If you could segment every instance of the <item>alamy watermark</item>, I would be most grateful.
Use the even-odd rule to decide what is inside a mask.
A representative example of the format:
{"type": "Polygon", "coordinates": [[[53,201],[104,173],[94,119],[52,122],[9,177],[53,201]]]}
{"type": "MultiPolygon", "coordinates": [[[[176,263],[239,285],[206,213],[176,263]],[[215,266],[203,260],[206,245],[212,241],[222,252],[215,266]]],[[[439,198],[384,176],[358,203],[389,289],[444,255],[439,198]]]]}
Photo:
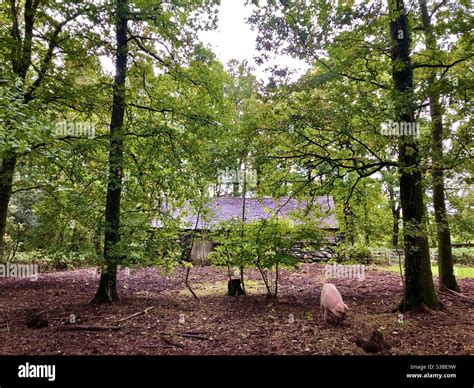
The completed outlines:
{"type": "Polygon", "coordinates": [[[294,314],[289,314],[288,318],[288,322],[289,324],[293,324],[295,323],[294,314]]]}
{"type": "Polygon", "coordinates": [[[242,184],[244,183],[252,185],[256,183],[257,179],[257,173],[253,170],[247,170],[231,169],[227,168],[224,170],[218,170],[218,184],[232,184],[237,183],[242,184]]]}
{"type": "Polygon", "coordinates": [[[51,382],[55,381],[55,365],[40,365],[30,364],[27,362],[23,365],[19,365],[18,370],[18,378],[41,378],[46,379],[51,382]]]}
{"type": "Polygon", "coordinates": [[[365,265],[358,264],[354,265],[343,265],[335,264],[331,265],[327,264],[324,268],[324,273],[326,277],[333,278],[355,278],[359,280],[364,280],[365,276],[365,265]]]}
{"type": "Polygon", "coordinates": [[[420,131],[420,127],[418,123],[414,122],[397,122],[387,121],[389,122],[382,123],[380,133],[386,136],[408,136],[419,137],[420,131]]]}
{"type": "Polygon", "coordinates": [[[31,281],[37,281],[39,272],[37,264],[21,264],[6,262],[8,263],[0,263],[0,278],[30,278],[31,281]]]}
{"type": "Polygon", "coordinates": [[[86,137],[90,139],[95,138],[95,124],[91,121],[80,122],[66,121],[61,121],[57,123],[53,132],[54,136],[59,137],[63,136],[86,137]]]}

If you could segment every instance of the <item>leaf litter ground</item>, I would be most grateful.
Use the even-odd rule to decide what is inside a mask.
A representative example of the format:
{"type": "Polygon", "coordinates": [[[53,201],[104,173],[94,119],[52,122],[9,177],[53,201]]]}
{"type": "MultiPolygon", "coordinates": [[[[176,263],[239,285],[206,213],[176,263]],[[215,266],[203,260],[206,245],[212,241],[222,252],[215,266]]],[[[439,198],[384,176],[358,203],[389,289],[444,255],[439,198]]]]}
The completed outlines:
{"type": "MultiPolygon", "coordinates": [[[[191,270],[190,282],[201,301],[194,299],[185,286],[185,270],[180,268],[170,275],[165,275],[155,268],[119,272],[119,286],[120,302],[112,305],[94,305],[89,303],[97,288],[99,277],[96,269],[91,268],[41,274],[36,282],[26,279],[1,279],[0,284],[0,354],[7,355],[104,355],[260,355],[281,354],[304,355],[352,355],[367,354],[354,343],[357,336],[368,338],[374,329],[378,329],[392,347],[382,354],[474,354],[473,302],[453,295],[439,294],[445,309],[436,312],[419,314],[407,313],[402,316],[391,312],[400,300],[402,289],[400,275],[370,267],[366,270],[364,280],[340,278],[329,280],[337,286],[350,310],[347,320],[341,326],[331,321],[327,326],[323,323],[319,303],[321,286],[325,281],[323,265],[309,264],[281,271],[278,300],[270,300],[265,297],[265,289],[257,271],[247,270],[247,297],[226,297],[227,283],[226,270],[212,267],[196,267],[191,270]],[[76,325],[121,327],[117,330],[93,331],[63,330],[65,326],[72,326],[71,317],[76,325]],[[43,317],[48,325],[40,328],[27,327],[26,321],[37,315],[43,317]],[[118,323],[119,320],[150,307],[145,313],[118,323]]],[[[474,299],[474,279],[460,279],[459,284],[465,295],[474,299]]]]}

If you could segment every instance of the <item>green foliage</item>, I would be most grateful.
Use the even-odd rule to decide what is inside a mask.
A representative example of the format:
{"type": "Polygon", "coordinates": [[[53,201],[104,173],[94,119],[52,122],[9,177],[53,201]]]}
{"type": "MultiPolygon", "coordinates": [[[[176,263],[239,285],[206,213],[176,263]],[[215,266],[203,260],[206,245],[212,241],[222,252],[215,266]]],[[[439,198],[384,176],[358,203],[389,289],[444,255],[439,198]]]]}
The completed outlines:
{"type": "Polygon", "coordinates": [[[466,182],[461,181],[459,185],[459,189],[454,188],[450,190],[448,198],[453,208],[453,213],[449,218],[452,234],[453,242],[468,243],[474,243],[474,191],[469,186],[469,180],[466,182]]]}
{"type": "Polygon", "coordinates": [[[371,263],[370,254],[370,248],[363,244],[359,243],[352,246],[351,246],[347,249],[348,257],[352,260],[358,263],[367,264],[371,263]]]}
{"type": "Polygon", "coordinates": [[[151,231],[146,239],[144,244],[136,249],[131,249],[126,257],[125,263],[132,258],[136,266],[157,266],[168,272],[172,271],[178,264],[186,263],[185,250],[180,240],[180,231],[176,224],[170,223],[161,228],[151,231]]]}
{"type": "MultiPolygon", "coordinates": [[[[351,260],[366,262],[369,247],[391,246],[393,220],[391,209],[400,198],[388,198],[387,187],[398,189],[398,138],[380,135],[381,124],[395,119],[395,102],[407,97],[396,93],[390,86],[392,69],[387,40],[388,17],[385,2],[315,1],[272,1],[259,4],[250,20],[259,32],[258,42],[262,63],[274,52],[296,56],[311,64],[310,70],[295,83],[289,83],[284,69],[274,68],[268,88],[258,83],[247,64],[233,60],[225,67],[196,37],[199,30],[215,26],[217,2],[190,0],[167,3],[142,0],[129,2],[135,16],[129,32],[130,59],[127,71],[123,193],[121,204],[120,244],[116,247],[126,266],[155,265],[169,270],[186,262],[178,221],[171,210],[182,208],[186,201],[199,202],[203,192],[213,191],[214,195],[280,196],[297,195],[310,201],[320,195],[333,195],[339,225],[351,247],[343,246],[351,260]],[[241,181],[229,192],[220,187],[218,172],[226,168],[235,169],[255,169],[258,181],[244,187],[241,181]],[[164,227],[150,229],[152,219],[162,222],[164,227]]],[[[13,40],[11,6],[2,3],[0,45],[0,160],[13,153],[18,157],[7,229],[8,254],[22,260],[41,257],[53,268],[69,268],[73,265],[102,264],[104,226],[103,219],[107,182],[108,137],[114,80],[98,58],[113,56],[114,2],[39,2],[32,44],[32,62],[23,78],[14,70],[15,55],[21,54],[22,40],[13,40]],[[54,136],[56,125],[63,120],[68,123],[91,122],[96,128],[95,137],[54,136]],[[56,47],[47,67],[42,71],[49,43],[56,47]],[[71,17],[53,41],[55,26],[67,17],[71,17]]],[[[441,2],[433,18],[435,39],[442,44],[434,56],[424,48],[422,32],[413,31],[413,60],[415,68],[415,103],[420,106],[420,167],[426,172],[431,168],[429,123],[422,107],[430,90],[438,90],[443,98],[446,135],[449,140],[442,165],[449,183],[448,206],[453,242],[472,242],[474,231],[472,176],[472,43],[467,2],[441,2]],[[438,69],[435,83],[428,83],[434,66],[442,63],[454,65],[438,69]]],[[[219,245],[210,256],[214,265],[242,268],[259,268],[270,295],[276,291],[268,273],[297,262],[291,251],[296,244],[305,240],[314,249],[322,243],[322,233],[315,221],[284,221],[273,218],[249,224],[236,221],[223,224],[215,238],[219,245]]],[[[469,248],[454,249],[455,259],[459,262],[473,258],[469,248]]],[[[409,17],[413,25],[419,25],[419,10],[415,3],[409,17]]],[[[424,175],[427,204],[431,200],[428,174],[424,175]]],[[[433,246],[436,239],[434,224],[429,230],[433,246]]],[[[18,17],[23,23],[22,6],[18,17]]]]}
{"type": "Polygon", "coordinates": [[[473,266],[474,268],[474,247],[469,247],[459,248],[455,247],[452,251],[453,257],[455,263],[458,264],[473,266]]]}
{"type": "Polygon", "coordinates": [[[324,236],[316,223],[309,218],[289,220],[284,220],[277,217],[273,217],[249,223],[235,220],[221,224],[214,238],[218,244],[209,255],[212,265],[243,268],[258,268],[267,288],[268,295],[273,297],[277,295],[278,279],[278,269],[279,265],[288,266],[295,266],[298,262],[298,258],[292,253],[292,249],[299,243],[304,243],[312,249],[318,249],[324,236]],[[276,271],[273,290],[270,280],[268,271],[276,271]]]}
{"type": "Polygon", "coordinates": [[[33,250],[18,252],[13,259],[12,262],[23,263],[28,263],[35,264],[39,266],[40,271],[46,271],[55,270],[53,271],[69,270],[77,268],[93,266],[97,265],[97,258],[93,252],[77,252],[71,251],[67,248],[60,250],[33,250]]]}
{"type": "MultiPolygon", "coordinates": [[[[470,267],[465,267],[456,265],[454,268],[455,276],[460,279],[465,278],[474,278],[474,268],[470,267]]],[[[377,267],[382,270],[394,272],[399,273],[401,268],[397,265],[393,265],[391,266],[381,266],[377,267]]],[[[431,270],[434,276],[438,276],[438,272],[439,270],[437,265],[432,265],[431,270]]],[[[404,272],[404,270],[402,267],[402,272],[404,272]]]]}

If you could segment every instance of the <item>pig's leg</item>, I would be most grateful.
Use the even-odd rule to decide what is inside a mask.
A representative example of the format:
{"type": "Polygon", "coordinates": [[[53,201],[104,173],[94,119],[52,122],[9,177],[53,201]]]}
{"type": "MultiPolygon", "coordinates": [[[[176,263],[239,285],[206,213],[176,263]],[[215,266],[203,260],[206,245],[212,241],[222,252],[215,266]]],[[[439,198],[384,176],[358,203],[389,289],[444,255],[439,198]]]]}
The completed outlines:
{"type": "Polygon", "coordinates": [[[323,306],[322,305],[323,313],[323,320],[326,325],[327,323],[327,309],[323,306]]]}

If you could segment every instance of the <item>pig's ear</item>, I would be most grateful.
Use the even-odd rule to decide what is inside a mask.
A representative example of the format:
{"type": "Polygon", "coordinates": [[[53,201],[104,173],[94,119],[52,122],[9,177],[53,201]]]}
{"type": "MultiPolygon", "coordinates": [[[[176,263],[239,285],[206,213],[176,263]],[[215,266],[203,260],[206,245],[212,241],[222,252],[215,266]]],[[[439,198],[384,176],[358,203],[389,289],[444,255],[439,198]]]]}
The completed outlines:
{"type": "Polygon", "coordinates": [[[348,306],[345,304],[344,305],[345,309],[350,310],[348,306]]]}

